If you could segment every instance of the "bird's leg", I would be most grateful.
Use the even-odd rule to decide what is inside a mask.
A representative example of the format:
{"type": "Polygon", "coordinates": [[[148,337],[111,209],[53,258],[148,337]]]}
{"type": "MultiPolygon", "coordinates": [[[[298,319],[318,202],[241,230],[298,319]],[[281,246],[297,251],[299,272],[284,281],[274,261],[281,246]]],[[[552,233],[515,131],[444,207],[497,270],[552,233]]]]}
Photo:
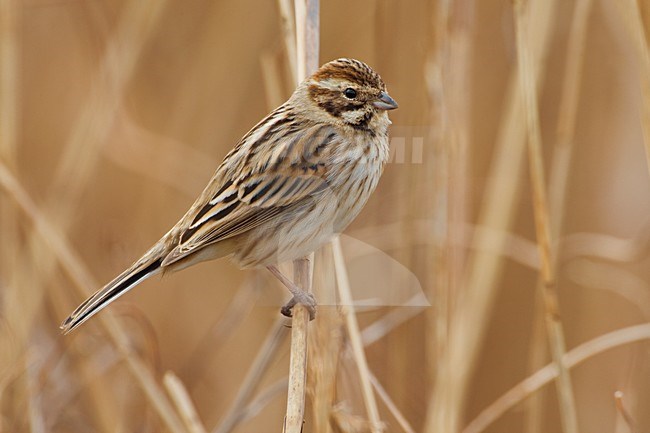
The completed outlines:
{"type": "Polygon", "coordinates": [[[303,290],[283,274],[280,271],[275,265],[270,265],[266,267],[291,293],[293,296],[281,309],[282,314],[288,317],[292,317],[292,309],[297,303],[305,306],[309,312],[311,321],[315,318],[317,304],[314,296],[310,293],[303,290]]]}

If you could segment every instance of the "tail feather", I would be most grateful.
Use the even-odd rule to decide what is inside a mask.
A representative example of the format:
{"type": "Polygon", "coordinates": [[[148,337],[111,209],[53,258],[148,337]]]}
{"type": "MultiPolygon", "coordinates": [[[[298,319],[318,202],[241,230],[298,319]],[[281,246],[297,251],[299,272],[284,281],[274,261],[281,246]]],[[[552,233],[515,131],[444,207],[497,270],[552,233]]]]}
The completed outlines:
{"type": "Polygon", "coordinates": [[[140,260],[86,300],[62,323],[60,327],[63,331],[66,334],[72,331],[112,302],[132,288],[149,277],[161,272],[161,259],[157,259],[153,261],[146,261],[140,260]]]}

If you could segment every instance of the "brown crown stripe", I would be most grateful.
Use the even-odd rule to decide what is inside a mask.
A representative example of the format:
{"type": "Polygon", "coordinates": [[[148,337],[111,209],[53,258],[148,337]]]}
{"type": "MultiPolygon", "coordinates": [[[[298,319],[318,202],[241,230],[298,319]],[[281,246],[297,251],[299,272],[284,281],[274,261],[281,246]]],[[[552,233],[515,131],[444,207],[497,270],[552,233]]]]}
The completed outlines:
{"type": "Polygon", "coordinates": [[[325,65],[312,76],[317,81],[321,81],[327,79],[340,79],[345,80],[365,86],[374,87],[385,90],[385,85],[379,75],[363,63],[347,59],[341,59],[325,65]]]}

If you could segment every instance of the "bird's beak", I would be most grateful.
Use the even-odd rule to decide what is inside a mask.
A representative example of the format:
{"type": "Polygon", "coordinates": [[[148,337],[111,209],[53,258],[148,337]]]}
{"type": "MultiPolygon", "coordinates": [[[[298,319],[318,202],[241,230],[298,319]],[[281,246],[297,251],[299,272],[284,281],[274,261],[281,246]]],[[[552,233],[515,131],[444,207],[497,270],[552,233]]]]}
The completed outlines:
{"type": "Polygon", "coordinates": [[[397,102],[387,93],[382,91],[379,96],[378,100],[373,101],[373,105],[377,108],[383,110],[390,110],[398,108],[397,102]]]}

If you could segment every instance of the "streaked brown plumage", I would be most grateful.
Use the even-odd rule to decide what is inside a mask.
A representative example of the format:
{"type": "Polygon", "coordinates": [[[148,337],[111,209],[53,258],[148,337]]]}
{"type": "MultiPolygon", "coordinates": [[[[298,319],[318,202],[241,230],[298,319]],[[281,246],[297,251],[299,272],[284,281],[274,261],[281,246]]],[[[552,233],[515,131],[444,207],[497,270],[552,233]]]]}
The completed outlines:
{"type": "MultiPolygon", "coordinates": [[[[388,158],[388,127],[391,123],[386,111],[398,106],[388,94],[380,76],[364,63],[351,59],[339,59],[328,63],[299,85],[289,100],[275,110],[249,131],[224,159],[205,189],[182,219],[133,265],[79,306],[61,326],[65,332],[71,331],[118,297],[148,277],[162,272],[179,270],[201,261],[228,256],[242,268],[268,266],[302,257],[312,252],[343,230],[358,214],[375,188],[388,158]]],[[[295,297],[282,311],[287,312],[295,302],[305,302],[299,291],[290,288],[295,297]]]]}

